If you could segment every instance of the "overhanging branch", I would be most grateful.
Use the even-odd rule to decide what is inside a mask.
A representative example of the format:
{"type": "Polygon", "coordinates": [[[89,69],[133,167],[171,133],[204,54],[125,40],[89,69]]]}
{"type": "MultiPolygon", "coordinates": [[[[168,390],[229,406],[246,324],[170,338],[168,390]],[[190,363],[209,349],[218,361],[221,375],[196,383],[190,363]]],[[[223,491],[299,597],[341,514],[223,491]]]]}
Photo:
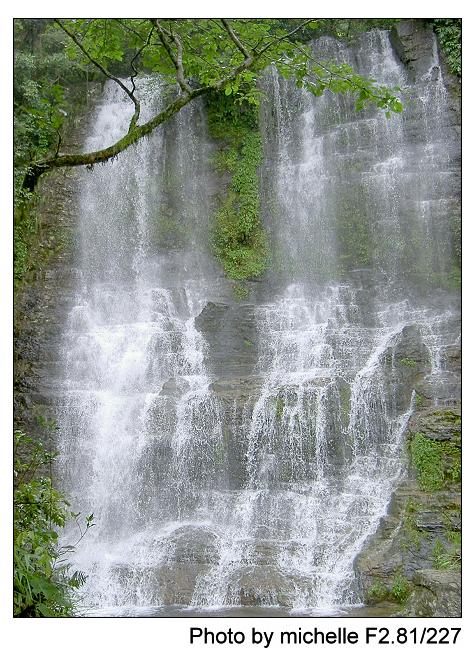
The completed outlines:
{"type": "MultiPolygon", "coordinates": [[[[114,144],[104,149],[88,153],[74,155],[59,155],[34,162],[28,167],[22,187],[33,192],[39,179],[45,172],[54,168],[85,166],[90,166],[110,160],[145,136],[153,132],[159,125],[168,120],[180,111],[189,102],[200,96],[213,91],[222,89],[226,84],[235,79],[245,70],[251,68],[272,45],[296,32],[310,21],[306,21],[283,37],[276,39],[259,51],[248,51],[228,23],[230,31],[226,30],[236,46],[246,57],[242,63],[232,69],[230,73],[210,84],[193,90],[187,83],[184,76],[182,56],[183,50],[181,42],[178,37],[162,27],[158,19],[150,19],[161,37],[161,41],[177,70],[177,78],[183,93],[158,114],[144,124],[138,126],[137,122],[140,111],[140,105],[133,92],[128,89],[121,81],[112,75],[97,61],[93,59],[74,35],[60,21],[55,19],[57,23],[75,43],[89,60],[108,78],[116,82],[135,104],[136,109],[127,133],[114,144]],[[177,48],[176,56],[168,43],[167,37],[173,40],[177,48]],[[232,32],[236,40],[231,37],[232,32]]],[[[223,25],[226,29],[225,21],[223,25]]]]}
{"type": "Polygon", "coordinates": [[[172,32],[167,30],[161,25],[160,20],[156,18],[152,20],[152,23],[158,31],[159,37],[170,59],[175,67],[177,81],[181,89],[185,94],[191,92],[191,88],[186,80],[183,67],[183,47],[181,41],[177,35],[172,32]],[[175,55],[167,39],[168,38],[174,42],[177,49],[177,54],[175,55]]]}
{"type": "Polygon", "coordinates": [[[221,19],[221,22],[224,26],[229,36],[236,46],[242,53],[246,60],[250,60],[252,57],[238,37],[232,28],[227,19],[221,19]]]}
{"type": "Polygon", "coordinates": [[[134,91],[129,89],[121,80],[113,75],[98,61],[93,58],[78,39],[75,34],[68,29],[65,25],[63,25],[59,19],[54,19],[55,23],[59,25],[62,30],[71,38],[76,45],[91,63],[95,66],[108,78],[116,83],[124,91],[134,104],[134,114],[129,125],[129,133],[136,125],[140,115],[140,103],[134,94],[134,91]]]}
{"type": "Polygon", "coordinates": [[[138,74],[138,71],[135,65],[135,63],[139,58],[143,52],[150,43],[151,37],[154,31],[153,26],[150,31],[146,41],[142,47],[138,50],[131,60],[130,65],[133,71],[133,73],[130,77],[131,82],[132,86],[132,94],[134,94],[136,89],[135,82],[134,81],[138,74]]]}

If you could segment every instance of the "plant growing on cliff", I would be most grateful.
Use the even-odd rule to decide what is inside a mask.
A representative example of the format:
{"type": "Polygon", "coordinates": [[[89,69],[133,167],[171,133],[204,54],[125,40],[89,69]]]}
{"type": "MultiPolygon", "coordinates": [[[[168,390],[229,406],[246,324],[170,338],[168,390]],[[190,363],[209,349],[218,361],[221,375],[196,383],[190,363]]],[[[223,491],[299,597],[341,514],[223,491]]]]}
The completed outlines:
{"type": "Polygon", "coordinates": [[[258,124],[257,106],[246,102],[238,103],[222,92],[212,94],[208,97],[207,106],[208,119],[210,134],[220,141],[221,148],[215,157],[215,165],[217,170],[229,178],[226,195],[217,211],[214,238],[214,250],[228,277],[237,281],[259,276],[265,269],[268,259],[268,246],[260,215],[259,170],[262,158],[262,147],[258,124]]]}
{"type": "Polygon", "coordinates": [[[439,444],[433,440],[418,432],[411,441],[410,447],[413,465],[416,469],[419,482],[423,491],[433,491],[441,489],[444,484],[444,473],[441,454],[439,444]]]}
{"type": "Polygon", "coordinates": [[[461,19],[452,19],[434,19],[434,29],[439,39],[443,53],[446,57],[450,71],[455,75],[461,77],[461,52],[462,46],[461,39],[462,23],[461,19]]]}
{"type": "Polygon", "coordinates": [[[417,366],[417,362],[418,361],[413,358],[406,357],[399,359],[399,363],[403,366],[408,367],[412,367],[410,368],[417,366]]]}
{"type": "Polygon", "coordinates": [[[418,432],[410,442],[410,450],[412,463],[416,470],[419,483],[422,490],[429,492],[439,490],[447,486],[460,482],[461,474],[461,453],[460,448],[456,441],[438,441],[429,438],[422,433],[418,432]]]}
{"type": "Polygon", "coordinates": [[[395,576],[391,588],[391,595],[393,599],[397,602],[401,604],[405,602],[409,596],[411,592],[411,585],[409,581],[399,571],[395,576]]]}
{"type": "Polygon", "coordinates": [[[447,534],[447,540],[448,544],[446,545],[438,538],[435,543],[432,553],[433,559],[433,565],[435,569],[444,570],[455,569],[459,567],[461,562],[461,536],[460,532],[452,532],[447,534]]]}
{"type": "Polygon", "coordinates": [[[68,503],[62,494],[53,487],[51,477],[51,463],[54,459],[55,455],[46,451],[41,443],[33,440],[20,431],[15,431],[14,492],[14,615],[26,617],[48,617],[69,616],[73,610],[73,593],[84,584],[86,577],[82,572],[75,570],[72,574],[68,558],[76,546],[58,546],[58,529],[64,527],[68,519],[74,520],[79,527],[80,533],[78,543],[93,524],[93,514],[85,518],[85,527],[81,528],[79,521],[80,514],[75,514],[70,511],[68,503]],[[43,475],[45,471],[49,472],[49,476],[43,475]]]}
{"type": "Polygon", "coordinates": [[[366,604],[370,605],[374,605],[384,600],[392,600],[400,604],[403,604],[409,596],[412,590],[411,584],[399,570],[394,575],[391,581],[387,582],[378,579],[373,581],[369,588],[366,591],[364,596],[366,604]]]}
{"type": "Polygon", "coordinates": [[[364,596],[366,604],[370,605],[374,605],[390,597],[390,593],[386,585],[380,580],[375,580],[366,591],[364,596]]]}
{"type": "Polygon", "coordinates": [[[291,39],[304,28],[318,28],[318,21],[310,19],[301,21],[294,29],[285,29],[279,20],[269,19],[85,19],[55,20],[54,29],[66,34],[70,44],[67,51],[72,60],[87,68],[91,67],[119,86],[130,102],[133,111],[128,130],[119,140],[102,150],[81,154],[62,154],[60,144],[54,153],[31,160],[25,167],[23,187],[31,192],[42,174],[53,168],[84,165],[90,166],[113,158],[169,119],[190,102],[209,93],[222,90],[227,96],[237,96],[247,83],[246,101],[258,104],[259,96],[252,81],[270,64],[275,64],[281,73],[288,78],[292,77],[297,85],[318,96],[327,89],[333,92],[355,94],[357,110],[371,103],[386,111],[402,112],[402,104],[395,95],[395,91],[357,74],[346,64],[314,60],[310,47],[291,39]],[[170,82],[170,87],[176,89],[168,104],[144,123],[140,123],[141,105],[136,93],[135,80],[140,71],[157,72],[170,82]],[[130,80],[124,81],[121,77],[128,76],[130,80]]]}

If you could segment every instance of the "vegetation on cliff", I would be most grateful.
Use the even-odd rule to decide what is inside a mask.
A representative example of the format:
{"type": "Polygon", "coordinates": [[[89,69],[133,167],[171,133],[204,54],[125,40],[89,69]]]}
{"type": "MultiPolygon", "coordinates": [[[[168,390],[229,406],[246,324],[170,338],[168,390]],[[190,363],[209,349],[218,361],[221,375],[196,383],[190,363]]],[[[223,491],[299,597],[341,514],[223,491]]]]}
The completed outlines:
{"type": "MultiPolygon", "coordinates": [[[[453,437],[447,440],[438,438],[432,438],[420,430],[412,438],[409,445],[412,464],[416,471],[420,487],[424,491],[430,492],[440,490],[446,487],[459,484],[461,479],[461,460],[460,437],[453,437]]],[[[444,419],[454,426],[460,425],[460,417],[449,410],[442,410],[433,414],[444,423],[444,419]]]]}
{"type": "Polygon", "coordinates": [[[434,30],[438,37],[443,52],[447,60],[450,71],[455,75],[461,78],[461,55],[462,45],[461,41],[462,29],[462,20],[458,18],[445,19],[433,19],[434,30]]]}
{"type": "Polygon", "coordinates": [[[230,96],[223,93],[215,93],[208,98],[207,109],[210,134],[221,143],[215,158],[215,164],[217,171],[228,177],[226,194],[221,200],[221,204],[216,214],[216,223],[214,237],[214,250],[228,277],[234,280],[241,280],[259,276],[265,269],[268,257],[268,246],[260,215],[259,172],[262,156],[258,119],[258,106],[254,103],[247,102],[238,103],[230,96]]]}
{"type": "Polygon", "coordinates": [[[365,601],[370,605],[385,601],[396,601],[402,605],[401,614],[413,616],[428,615],[438,615],[438,608],[446,611],[457,606],[460,598],[457,588],[461,564],[460,497],[461,458],[460,449],[460,415],[456,409],[448,408],[433,409],[424,407],[414,418],[408,444],[410,459],[417,481],[410,479],[400,485],[394,494],[389,513],[368,548],[359,559],[363,577],[365,601]]]}
{"type": "Polygon", "coordinates": [[[63,494],[52,486],[51,465],[55,457],[54,453],[46,451],[42,443],[35,441],[20,431],[15,431],[14,494],[14,615],[25,617],[48,617],[69,616],[74,609],[74,592],[84,584],[86,577],[81,571],[72,571],[68,560],[76,545],[93,524],[93,515],[85,517],[85,526],[81,527],[78,514],[72,513],[63,494]],[[58,530],[64,527],[68,520],[73,520],[78,526],[79,536],[75,546],[58,546],[58,530]]]}
{"type": "Polygon", "coordinates": [[[15,49],[14,60],[15,72],[14,95],[14,278],[16,286],[43,260],[48,246],[42,247],[43,238],[42,225],[34,208],[37,201],[37,197],[24,186],[25,172],[32,160],[57,154],[62,145],[65,131],[78,104],[80,104],[86,80],[91,75],[79,61],[71,61],[65,50],[66,35],[52,28],[52,19],[15,19],[14,24],[14,39],[15,49]]]}

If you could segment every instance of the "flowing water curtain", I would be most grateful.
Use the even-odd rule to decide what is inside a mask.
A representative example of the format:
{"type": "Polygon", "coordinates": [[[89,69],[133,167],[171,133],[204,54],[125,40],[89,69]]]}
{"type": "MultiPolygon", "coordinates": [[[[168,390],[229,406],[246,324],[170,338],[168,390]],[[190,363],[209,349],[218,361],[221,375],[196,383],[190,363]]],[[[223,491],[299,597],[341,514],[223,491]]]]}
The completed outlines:
{"type": "MultiPolygon", "coordinates": [[[[173,524],[192,515],[203,490],[220,482],[221,468],[213,462],[221,442],[220,419],[216,400],[209,392],[210,379],[204,366],[205,342],[194,326],[194,318],[201,309],[203,276],[213,264],[205,256],[199,230],[206,206],[201,199],[209,154],[201,106],[189,106],[167,130],[163,129],[121,156],[114,165],[85,174],[82,191],[80,267],[77,304],[71,314],[65,341],[66,404],[61,418],[63,474],[78,505],[92,507],[100,521],[89,547],[78,552],[77,562],[88,565],[90,577],[84,593],[95,604],[160,603],[160,586],[146,575],[169,559],[174,545],[173,524]],[[169,234],[170,214],[176,217],[175,230],[169,234]],[[179,226],[186,227],[197,236],[183,236],[179,226]]],[[[107,84],[102,103],[96,111],[94,131],[85,148],[106,144],[127,126],[130,110],[113,86],[107,84]]],[[[160,102],[160,82],[145,79],[143,90],[150,109],[160,102]]]]}

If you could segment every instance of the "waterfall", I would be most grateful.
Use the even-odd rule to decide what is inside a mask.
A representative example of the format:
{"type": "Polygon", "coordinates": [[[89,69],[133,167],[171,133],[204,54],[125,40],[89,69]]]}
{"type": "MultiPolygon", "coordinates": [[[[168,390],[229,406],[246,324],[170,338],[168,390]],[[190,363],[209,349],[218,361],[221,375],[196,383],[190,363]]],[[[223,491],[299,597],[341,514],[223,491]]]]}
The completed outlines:
{"type": "MultiPolygon", "coordinates": [[[[66,402],[60,419],[62,472],[74,500],[101,520],[87,544],[78,551],[78,563],[93,575],[84,590],[86,599],[106,605],[125,605],[131,598],[134,603],[161,602],[160,588],[156,591],[153,573],[165,564],[179,533],[189,525],[203,489],[221,483],[220,467],[212,460],[222,441],[218,403],[209,390],[211,380],[205,366],[205,341],[194,325],[194,319],[203,307],[203,286],[213,264],[202,243],[208,239],[204,223],[210,208],[205,194],[213,180],[206,176],[210,152],[204,132],[205,119],[201,105],[187,108],[170,128],[141,143],[118,160],[113,171],[106,167],[83,179],[81,198],[81,257],[76,304],[71,312],[65,339],[66,402]],[[166,254],[157,255],[155,250],[166,246],[166,254]]],[[[94,132],[85,147],[104,147],[126,130],[131,110],[114,84],[108,84],[96,117],[94,132]]],[[[161,85],[149,80],[141,85],[148,112],[160,105],[161,85]]]]}
{"type": "MultiPolygon", "coordinates": [[[[350,97],[304,94],[270,67],[261,83],[267,97],[260,112],[265,158],[261,173],[262,209],[272,248],[272,265],[253,299],[237,306],[215,260],[210,242],[217,181],[211,164],[214,147],[207,133],[205,106],[199,102],[188,105],[171,122],[109,164],[82,175],[76,301],[65,328],[63,348],[63,404],[59,420],[60,476],[76,510],[94,513],[97,524],[77,547],[73,565],[90,575],[81,593],[88,613],[157,614],[174,606],[203,610],[276,608],[299,614],[337,613],[363,603],[353,572],[354,559],[377,528],[405,467],[404,438],[417,394],[403,372],[406,353],[415,352],[426,371],[425,384],[437,403],[450,402],[454,381],[444,359],[446,350],[458,341],[457,298],[444,285],[434,288],[426,282],[450,274],[451,250],[450,215],[458,213],[457,152],[446,123],[447,97],[435,40],[430,68],[414,82],[395,54],[387,31],[373,30],[347,46],[327,36],[312,43],[315,58],[341,60],[382,83],[401,86],[408,103],[403,116],[389,119],[372,107],[356,114],[350,97]],[[221,324],[204,322],[207,312],[238,321],[238,331],[252,329],[257,340],[249,361],[232,362],[236,339],[215,350],[221,324]]],[[[86,150],[107,146],[125,132],[133,109],[110,82],[95,115],[86,150]]],[[[139,83],[144,119],[165,101],[165,91],[158,79],[148,78],[139,83]]],[[[70,528],[65,539],[72,542],[75,531],[70,528]]]]}

